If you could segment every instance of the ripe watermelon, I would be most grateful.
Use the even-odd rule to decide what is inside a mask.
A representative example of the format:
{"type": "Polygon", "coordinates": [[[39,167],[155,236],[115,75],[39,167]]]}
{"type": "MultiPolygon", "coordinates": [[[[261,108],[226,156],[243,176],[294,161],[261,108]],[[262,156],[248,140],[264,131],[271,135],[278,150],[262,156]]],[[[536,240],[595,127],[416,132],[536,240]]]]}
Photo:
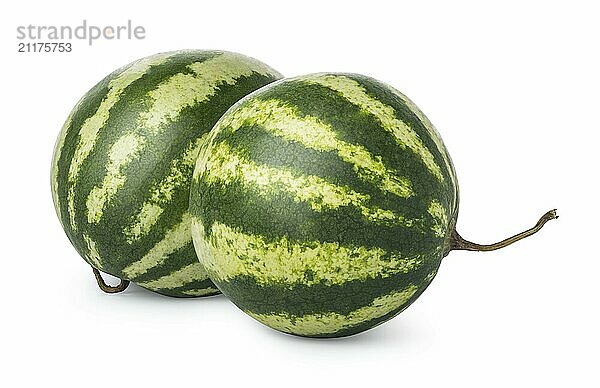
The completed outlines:
{"type": "Polygon", "coordinates": [[[192,182],[190,205],[194,245],[200,260],[219,289],[244,311],[262,323],[283,332],[312,337],[336,337],[359,333],[392,318],[410,305],[429,285],[437,272],[442,258],[452,249],[469,249],[454,231],[459,205],[458,183],[452,161],[439,135],[426,117],[407,97],[389,86],[371,78],[354,74],[314,74],[279,81],[249,95],[230,108],[218,122],[200,150],[192,182]]]}
{"type": "MultiPolygon", "coordinates": [[[[190,233],[190,216],[188,212],[189,187],[199,146],[215,123],[230,106],[247,94],[280,78],[280,74],[257,60],[238,54],[219,51],[189,51],[185,50],[160,54],[141,59],[113,72],[86,93],[71,112],[58,138],[52,163],[51,187],[56,212],[67,235],[79,254],[93,267],[122,279],[126,287],[128,279],[145,288],[166,295],[180,297],[212,295],[218,291],[195,256],[190,233]]],[[[106,291],[119,291],[105,286],[106,291]]]]}

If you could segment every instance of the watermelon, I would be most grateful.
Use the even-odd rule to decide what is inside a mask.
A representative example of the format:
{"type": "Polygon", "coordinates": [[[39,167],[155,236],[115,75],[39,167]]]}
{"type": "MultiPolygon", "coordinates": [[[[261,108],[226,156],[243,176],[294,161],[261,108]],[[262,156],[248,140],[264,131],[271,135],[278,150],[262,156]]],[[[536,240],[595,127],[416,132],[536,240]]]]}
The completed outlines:
{"type": "MultiPolygon", "coordinates": [[[[454,232],[459,206],[458,182],[451,158],[437,131],[415,104],[397,90],[372,78],[355,74],[319,73],[275,82],[247,96],[231,107],[217,123],[200,149],[193,177],[190,198],[193,242],[199,259],[218,288],[242,310],[257,320],[279,331],[307,337],[339,337],[359,333],[390,319],[405,309],[421,295],[435,277],[443,257],[452,249],[484,250],[486,246],[469,245],[454,232]]],[[[526,236],[520,235],[499,245],[504,245],[526,236]]]]}
{"type": "Polygon", "coordinates": [[[93,268],[102,289],[108,292],[120,292],[131,281],[151,291],[174,297],[189,297],[211,295],[219,292],[196,257],[191,238],[190,226],[191,218],[188,212],[189,187],[198,150],[211,128],[228,108],[245,95],[280,78],[280,74],[259,61],[239,54],[220,51],[185,50],[165,53],[143,58],[113,72],[86,93],[69,115],[56,143],[52,164],[51,181],[52,195],[57,215],[69,239],[77,251],[93,268]],[[98,270],[122,279],[121,286],[113,287],[104,284],[98,270]]]}

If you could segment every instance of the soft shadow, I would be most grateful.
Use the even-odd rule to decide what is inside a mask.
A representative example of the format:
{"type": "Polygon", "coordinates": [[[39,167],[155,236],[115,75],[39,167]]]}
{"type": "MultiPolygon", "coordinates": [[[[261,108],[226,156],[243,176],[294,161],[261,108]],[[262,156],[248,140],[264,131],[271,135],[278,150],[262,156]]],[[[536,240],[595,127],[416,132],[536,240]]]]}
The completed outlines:
{"type": "MultiPolygon", "coordinates": [[[[346,347],[366,347],[378,348],[386,346],[402,346],[422,340],[434,334],[427,331],[427,324],[424,328],[416,319],[401,314],[391,320],[364,332],[350,336],[337,338],[311,338],[292,335],[274,330],[251,318],[251,330],[255,330],[267,340],[276,343],[291,343],[297,346],[304,346],[310,349],[326,347],[342,349],[346,347]]],[[[90,288],[95,288],[94,292],[102,294],[111,298],[125,299],[129,302],[144,304],[179,305],[196,303],[209,304],[230,304],[231,302],[222,294],[212,296],[183,298],[170,297],[147,290],[133,283],[123,292],[111,295],[104,294],[95,283],[90,288]]],[[[118,279],[109,277],[105,275],[107,283],[113,284],[118,283],[118,279]]]]}
{"type": "Polygon", "coordinates": [[[171,303],[178,302],[176,303],[196,302],[200,300],[205,301],[227,301],[227,299],[221,294],[199,297],[173,297],[160,294],[143,288],[133,283],[130,283],[129,287],[122,293],[114,295],[119,297],[143,300],[144,301],[156,301],[161,302],[163,301],[171,303]]]}

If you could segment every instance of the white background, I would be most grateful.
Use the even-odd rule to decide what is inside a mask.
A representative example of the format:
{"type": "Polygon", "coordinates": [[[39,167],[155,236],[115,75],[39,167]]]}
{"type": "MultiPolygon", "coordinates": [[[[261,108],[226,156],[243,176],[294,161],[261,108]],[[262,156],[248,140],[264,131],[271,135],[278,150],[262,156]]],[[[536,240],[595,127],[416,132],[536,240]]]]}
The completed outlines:
{"type": "Polygon", "coordinates": [[[1,17],[2,65],[0,156],[1,251],[0,386],[133,387],[226,386],[288,387],[298,386],[525,387],[598,387],[599,341],[598,166],[599,123],[600,13],[592,1],[504,1],[500,2],[430,1],[301,2],[215,1],[140,3],[104,0],[100,2],[16,2],[4,3],[1,17]],[[438,128],[454,160],[461,186],[461,208],[458,229],[465,237],[485,244],[529,227],[547,210],[557,207],[561,219],[549,223],[538,235],[500,251],[485,253],[452,252],[445,260],[433,284],[413,306],[390,322],[358,336],[335,340],[312,340],[283,335],[253,321],[223,297],[177,301],[132,286],[119,296],[100,293],[89,268],[71,247],[55,215],[51,200],[49,178],[51,153],[62,123],[78,98],[110,71],[139,57],[180,48],[209,48],[236,51],[258,58],[289,76],[320,71],[347,71],[367,74],[395,86],[416,102],[438,128]],[[16,25],[79,25],[84,18],[96,25],[120,25],[131,19],[148,30],[145,41],[97,41],[92,47],[75,40],[72,54],[17,53],[16,25]]]}

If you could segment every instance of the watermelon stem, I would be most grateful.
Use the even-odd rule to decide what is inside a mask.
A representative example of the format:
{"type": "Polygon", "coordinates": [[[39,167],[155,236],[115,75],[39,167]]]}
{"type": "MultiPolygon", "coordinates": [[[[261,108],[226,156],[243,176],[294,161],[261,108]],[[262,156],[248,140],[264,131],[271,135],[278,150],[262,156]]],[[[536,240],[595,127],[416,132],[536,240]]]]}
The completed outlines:
{"type": "Polygon", "coordinates": [[[127,280],[121,279],[120,284],[116,286],[111,286],[106,284],[100,273],[97,269],[92,267],[97,283],[100,289],[106,293],[119,293],[123,291],[128,287],[130,282],[127,280]]]}
{"type": "Polygon", "coordinates": [[[530,236],[538,232],[545,224],[547,222],[553,219],[558,219],[556,208],[545,213],[538,221],[534,227],[498,242],[491,244],[479,244],[468,241],[462,238],[455,229],[452,232],[449,251],[456,250],[481,251],[491,251],[503,248],[515,242],[530,236]]]}

